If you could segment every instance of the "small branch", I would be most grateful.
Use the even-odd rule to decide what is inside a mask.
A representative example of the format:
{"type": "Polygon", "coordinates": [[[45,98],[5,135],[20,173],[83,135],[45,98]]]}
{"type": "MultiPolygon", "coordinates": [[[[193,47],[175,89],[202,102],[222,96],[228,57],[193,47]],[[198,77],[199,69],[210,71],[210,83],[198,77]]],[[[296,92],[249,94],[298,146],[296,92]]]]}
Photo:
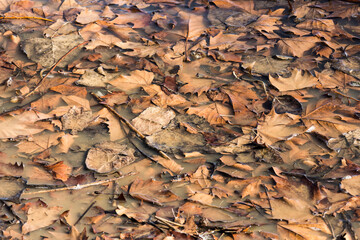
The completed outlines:
{"type": "Polygon", "coordinates": [[[33,195],[38,194],[46,193],[63,191],[72,190],[79,190],[81,189],[99,185],[102,185],[111,182],[116,181],[125,177],[125,176],[129,176],[135,174],[131,172],[132,173],[130,173],[126,175],[114,178],[104,180],[100,181],[96,181],[91,183],[80,185],[71,186],[59,188],[44,190],[32,192],[23,193],[21,196],[33,195]]]}
{"type": "Polygon", "coordinates": [[[86,214],[93,206],[96,202],[95,200],[94,202],[92,202],[89,206],[84,212],[78,219],[74,224],[74,226],[77,225],[86,214]]]}
{"type": "Polygon", "coordinates": [[[8,20],[15,19],[33,19],[46,21],[53,22],[55,21],[50,19],[39,17],[28,16],[24,16],[22,17],[0,17],[0,20],[5,19],[10,19],[8,20]]]}

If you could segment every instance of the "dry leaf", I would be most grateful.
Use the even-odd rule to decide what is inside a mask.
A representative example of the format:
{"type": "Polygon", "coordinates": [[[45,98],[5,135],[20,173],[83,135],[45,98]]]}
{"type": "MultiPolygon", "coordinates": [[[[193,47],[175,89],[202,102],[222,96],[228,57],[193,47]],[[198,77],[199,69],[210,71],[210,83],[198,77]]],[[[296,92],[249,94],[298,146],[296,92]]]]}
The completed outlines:
{"type": "Polygon", "coordinates": [[[317,78],[312,76],[309,72],[305,71],[303,74],[303,71],[298,69],[293,69],[290,77],[284,77],[278,76],[280,77],[275,78],[270,75],[269,74],[269,79],[272,85],[273,85],[281,91],[288,91],[301,89],[314,86],[318,83],[317,78]]]}
{"type": "Polygon", "coordinates": [[[130,75],[122,75],[113,80],[112,79],[109,83],[114,86],[118,88],[119,90],[123,91],[128,94],[133,93],[139,90],[141,88],[139,87],[150,85],[154,78],[154,73],[146,71],[136,70],[132,72],[131,71],[130,75]]]}

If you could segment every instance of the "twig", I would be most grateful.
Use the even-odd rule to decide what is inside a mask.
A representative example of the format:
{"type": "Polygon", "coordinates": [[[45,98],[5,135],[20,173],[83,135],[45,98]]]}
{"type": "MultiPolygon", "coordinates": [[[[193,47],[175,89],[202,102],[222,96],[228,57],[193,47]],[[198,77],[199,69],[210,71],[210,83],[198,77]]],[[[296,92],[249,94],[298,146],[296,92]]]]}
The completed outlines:
{"type": "Polygon", "coordinates": [[[46,21],[53,22],[55,21],[50,19],[39,17],[28,16],[25,16],[21,17],[0,17],[0,21],[2,19],[33,19],[46,21]]]}
{"type": "Polygon", "coordinates": [[[72,52],[78,48],[88,43],[90,41],[85,41],[81,43],[74,47],[70,50],[57,61],[46,75],[44,76],[33,90],[23,96],[23,98],[29,97],[30,96],[36,92],[40,87],[44,81],[57,66],[60,62],[64,59],[72,52]]]}
{"type": "Polygon", "coordinates": [[[104,180],[100,181],[96,181],[94,182],[81,185],[77,184],[79,185],[65,187],[52,189],[44,190],[32,192],[23,193],[22,196],[32,195],[46,193],[62,191],[73,190],[79,190],[81,189],[99,185],[102,185],[111,182],[116,181],[125,177],[125,176],[129,176],[135,174],[131,172],[129,174],[122,176],[114,178],[104,180]]]}
{"type": "MultiPolygon", "coordinates": [[[[98,100],[100,104],[104,106],[111,112],[115,115],[121,120],[133,131],[143,140],[146,140],[145,136],[131,124],[129,120],[128,120],[122,116],[113,108],[107,104],[103,102],[103,101],[99,96],[92,92],[91,95],[92,95],[98,100]]],[[[172,160],[166,153],[161,150],[151,147],[156,150],[157,150],[160,155],[165,158],[169,160],[172,160]]]]}
{"type": "Polygon", "coordinates": [[[89,206],[84,212],[78,219],[74,224],[74,226],[77,225],[86,214],[93,206],[96,202],[95,200],[94,202],[92,202],[89,206]]]}

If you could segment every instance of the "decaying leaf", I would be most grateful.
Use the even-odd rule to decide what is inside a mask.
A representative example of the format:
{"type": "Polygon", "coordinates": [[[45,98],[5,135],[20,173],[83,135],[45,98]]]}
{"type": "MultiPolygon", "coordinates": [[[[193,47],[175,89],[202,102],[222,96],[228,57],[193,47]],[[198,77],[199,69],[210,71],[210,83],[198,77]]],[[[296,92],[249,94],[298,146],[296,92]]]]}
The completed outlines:
{"type": "Polygon", "coordinates": [[[24,179],[20,178],[5,176],[7,177],[1,177],[0,180],[1,187],[0,190],[0,200],[11,201],[18,202],[21,194],[25,189],[26,187],[26,182],[24,179]]]}
{"type": "Polygon", "coordinates": [[[128,165],[135,161],[134,150],[130,148],[126,145],[117,143],[110,142],[106,142],[97,145],[89,150],[85,162],[87,168],[100,173],[106,173],[118,170],[123,167],[128,165]]]}
{"type": "Polygon", "coordinates": [[[89,123],[92,119],[92,112],[76,106],[74,106],[64,115],[63,115],[61,119],[63,126],[64,129],[69,129],[73,132],[71,133],[76,133],[79,131],[81,131],[88,126],[89,123]]]}
{"type": "Polygon", "coordinates": [[[166,127],[169,123],[175,116],[175,115],[174,111],[158,107],[150,107],[146,109],[140,114],[140,115],[132,120],[132,123],[137,130],[146,135],[151,135],[155,133],[160,131],[162,128],[166,127]]]}

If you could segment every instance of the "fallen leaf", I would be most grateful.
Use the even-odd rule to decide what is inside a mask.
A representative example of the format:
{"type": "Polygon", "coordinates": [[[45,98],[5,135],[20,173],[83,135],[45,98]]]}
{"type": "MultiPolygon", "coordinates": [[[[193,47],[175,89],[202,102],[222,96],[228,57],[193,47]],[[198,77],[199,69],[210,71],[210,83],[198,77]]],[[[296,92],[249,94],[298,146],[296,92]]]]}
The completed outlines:
{"type": "Polygon", "coordinates": [[[318,83],[317,78],[312,76],[309,72],[306,71],[304,72],[298,69],[293,69],[290,77],[284,77],[278,76],[280,77],[275,78],[270,75],[269,74],[269,79],[272,85],[273,85],[278,89],[281,91],[288,91],[301,89],[314,86],[318,83]]]}
{"type": "Polygon", "coordinates": [[[286,38],[279,40],[277,44],[282,54],[287,55],[299,57],[303,56],[305,52],[311,49],[316,46],[316,45],[320,40],[316,37],[311,37],[313,36],[309,37],[301,37],[285,39],[286,38]]]}
{"type": "Polygon", "coordinates": [[[166,127],[175,116],[175,115],[174,111],[158,107],[150,107],[146,109],[145,109],[140,115],[132,120],[132,123],[137,130],[146,135],[151,135],[155,133],[160,131],[162,128],[166,127]]]}
{"type": "Polygon", "coordinates": [[[62,116],[61,119],[63,125],[63,129],[70,129],[74,134],[78,132],[79,131],[81,131],[87,127],[89,123],[92,119],[92,112],[85,109],[81,107],[73,106],[73,107],[69,109],[67,113],[62,116]]]}
{"type": "Polygon", "coordinates": [[[42,201],[42,203],[32,206],[27,210],[27,220],[23,226],[22,227],[22,233],[25,234],[36,230],[42,228],[46,227],[54,223],[59,217],[62,210],[62,207],[54,206],[56,207],[49,207],[44,203],[42,201]]]}
{"type": "Polygon", "coordinates": [[[152,203],[158,205],[162,206],[164,204],[162,203],[170,202],[174,201],[179,199],[180,198],[166,188],[166,186],[160,181],[156,181],[152,179],[150,179],[145,181],[137,179],[130,186],[129,193],[132,197],[152,203]]]}
{"type": "Polygon", "coordinates": [[[119,90],[123,91],[128,94],[133,93],[137,91],[143,86],[145,86],[150,85],[154,78],[154,74],[151,72],[139,70],[136,70],[132,72],[131,71],[130,75],[122,75],[113,80],[112,79],[109,83],[114,86],[118,88],[119,90]]]}
{"type": "Polygon", "coordinates": [[[51,115],[40,113],[33,111],[26,111],[22,113],[14,116],[8,116],[2,117],[0,124],[0,138],[15,138],[19,136],[26,136],[35,134],[43,131],[45,129],[34,124],[34,123],[40,120],[46,119],[51,117],[51,115]]]}
{"type": "Polygon", "coordinates": [[[106,142],[99,144],[89,150],[85,162],[87,168],[91,170],[95,171],[99,173],[107,173],[118,170],[123,167],[128,165],[135,161],[134,150],[130,148],[126,145],[117,143],[109,142],[106,142]]]}
{"type": "Polygon", "coordinates": [[[288,114],[277,114],[273,108],[270,113],[266,116],[264,120],[259,122],[257,127],[258,133],[261,138],[261,142],[266,144],[271,145],[278,141],[283,140],[291,139],[293,137],[306,131],[305,127],[300,125],[299,117],[292,116],[288,114]]]}
{"type": "Polygon", "coordinates": [[[46,169],[50,170],[53,174],[55,178],[63,181],[67,181],[72,171],[72,168],[64,163],[65,162],[62,161],[49,165],[46,166],[46,169]]]}

